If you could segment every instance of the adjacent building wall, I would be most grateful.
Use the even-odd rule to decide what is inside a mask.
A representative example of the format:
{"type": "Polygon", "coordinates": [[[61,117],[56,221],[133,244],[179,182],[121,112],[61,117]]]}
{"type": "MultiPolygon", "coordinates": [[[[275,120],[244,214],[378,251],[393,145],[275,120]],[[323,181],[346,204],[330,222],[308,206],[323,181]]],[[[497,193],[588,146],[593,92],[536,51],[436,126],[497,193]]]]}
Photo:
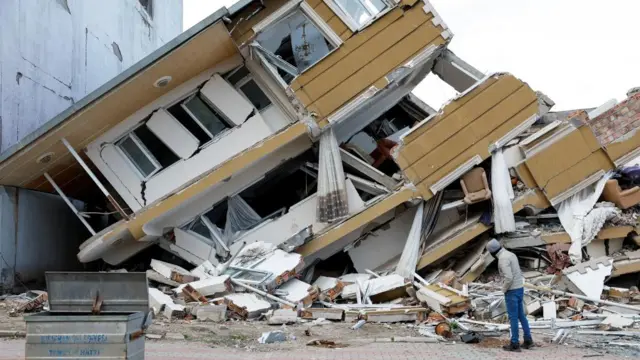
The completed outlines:
{"type": "MultiPolygon", "coordinates": [[[[55,195],[10,187],[0,187],[0,293],[9,291],[21,282],[25,283],[42,280],[45,271],[59,271],[78,270],[81,265],[76,257],[77,248],[89,234],[86,229],[61,198],[55,195]]],[[[79,210],[83,208],[84,204],[78,201],[72,201],[79,210]]]]}
{"type": "Polygon", "coordinates": [[[86,1],[82,0],[2,0],[0,4],[0,22],[2,29],[0,36],[0,151],[4,151],[22,139],[41,125],[157,48],[182,32],[182,0],[151,0],[153,8],[150,16],[137,0],[86,1]]]}

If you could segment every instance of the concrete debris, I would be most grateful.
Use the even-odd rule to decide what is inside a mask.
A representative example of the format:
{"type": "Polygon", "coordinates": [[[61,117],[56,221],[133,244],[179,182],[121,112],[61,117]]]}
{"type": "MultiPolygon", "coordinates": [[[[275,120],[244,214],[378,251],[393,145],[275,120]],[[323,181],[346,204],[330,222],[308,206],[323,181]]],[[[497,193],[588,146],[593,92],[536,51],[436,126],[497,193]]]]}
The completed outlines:
{"type": "Polygon", "coordinates": [[[264,344],[269,344],[279,342],[283,342],[287,340],[287,338],[286,334],[282,331],[270,331],[272,332],[267,332],[263,333],[261,337],[258,339],[259,343],[264,344]]]}
{"type": "Polygon", "coordinates": [[[194,312],[196,317],[199,321],[221,322],[226,321],[227,306],[223,304],[224,305],[217,305],[210,304],[206,305],[201,305],[196,307],[194,312]]]}
{"type": "Polygon", "coordinates": [[[266,314],[267,323],[270,325],[295,324],[298,320],[298,314],[296,310],[290,309],[277,309],[270,312],[266,314]]]}

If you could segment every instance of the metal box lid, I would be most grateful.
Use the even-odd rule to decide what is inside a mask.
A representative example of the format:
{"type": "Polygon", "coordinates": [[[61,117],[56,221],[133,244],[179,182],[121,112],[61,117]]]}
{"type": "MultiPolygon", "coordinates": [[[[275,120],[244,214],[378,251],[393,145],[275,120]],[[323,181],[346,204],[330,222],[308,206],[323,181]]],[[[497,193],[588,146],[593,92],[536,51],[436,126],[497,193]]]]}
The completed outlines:
{"type": "Polygon", "coordinates": [[[117,313],[146,312],[149,308],[147,273],[121,273],[113,272],[109,273],[95,272],[45,272],[50,309],[51,313],[109,314],[117,313]]]}

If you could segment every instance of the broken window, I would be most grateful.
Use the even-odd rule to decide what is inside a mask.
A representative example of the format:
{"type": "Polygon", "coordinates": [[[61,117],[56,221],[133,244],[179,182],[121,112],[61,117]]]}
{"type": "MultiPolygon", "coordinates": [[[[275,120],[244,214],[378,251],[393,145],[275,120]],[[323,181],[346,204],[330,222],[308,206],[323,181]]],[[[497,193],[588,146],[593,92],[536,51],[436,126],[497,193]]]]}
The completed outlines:
{"type": "Polygon", "coordinates": [[[335,41],[331,41],[309,17],[299,7],[261,31],[253,45],[262,61],[268,63],[267,69],[275,74],[288,85],[299,74],[323,58],[338,45],[335,41]]]}
{"type": "Polygon", "coordinates": [[[149,178],[160,170],[169,166],[178,161],[179,157],[154,134],[150,131],[146,125],[141,125],[117,142],[116,145],[139,172],[144,180],[149,178]]]}
{"type": "Polygon", "coordinates": [[[195,93],[167,109],[169,113],[203,144],[210,142],[213,138],[231,127],[222,115],[205,101],[199,93],[195,93]]]}
{"type": "Polygon", "coordinates": [[[153,17],[153,0],[138,0],[143,9],[145,10],[150,17],[153,17]]]}
{"type": "Polygon", "coordinates": [[[258,85],[247,68],[245,66],[241,66],[226,76],[227,81],[244,95],[259,112],[271,105],[271,101],[258,85]]]}
{"type": "Polygon", "coordinates": [[[379,14],[384,10],[388,8],[389,4],[382,0],[328,0],[335,4],[342,12],[338,14],[343,16],[343,20],[354,30],[360,29],[369,23],[379,14]]]}

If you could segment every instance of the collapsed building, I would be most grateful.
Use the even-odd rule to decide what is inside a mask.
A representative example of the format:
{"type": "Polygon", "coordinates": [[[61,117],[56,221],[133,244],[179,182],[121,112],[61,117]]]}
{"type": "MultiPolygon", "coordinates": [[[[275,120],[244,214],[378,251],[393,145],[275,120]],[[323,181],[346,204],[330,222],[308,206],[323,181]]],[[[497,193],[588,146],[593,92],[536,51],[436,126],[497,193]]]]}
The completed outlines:
{"type": "MultiPolygon", "coordinates": [[[[315,268],[329,268],[338,274],[393,271],[403,279],[440,269],[453,270],[458,278],[473,283],[494,260],[483,249],[490,237],[499,237],[508,249],[524,249],[534,254],[520,259],[540,263],[541,246],[555,245],[572,259],[558,270],[591,258],[618,255],[610,264],[614,276],[640,271],[640,258],[622,252],[625,237],[638,241],[633,207],[640,202],[639,188],[622,189],[610,173],[639,156],[640,94],[632,94],[622,103],[609,102],[595,109],[552,113],[553,101],[510,73],[483,74],[447,49],[453,35],[428,0],[354,1],[351,7],[338,0],[241,1],[212,15],[69,108],[0,158],[0,184],[60,194],[92,235],[79,247],[77,257],[82,264],[101,260],[115,267],[151,246],[159,246],[207,275],[206,267],[217,268],[237,283],[259,287],[271,295],[286,286],[294,294],[298,275],[305,273],[304,296],[286,300],[294,304],[304,299],[315,268]],[[411,93],[413,88],[431,73],[456,90],[458,95],[437,111],[411,93]],[[83,199],[86,208],[78,209],[71,199],[83,199]],[[602,194],[605,204],[591,213],[602,194]],[[251,251],[260,261],[244,260],[251,251]]],[[[194,283],[193,272],[156,261],[154,268],[170,284],[194,283]]],[[[195,290],[212,295],[229,290],[227,277],[197,284],[195,290]]],[[[335,290],[337,283],[325,278],[325,291],[335,290]]]]}

